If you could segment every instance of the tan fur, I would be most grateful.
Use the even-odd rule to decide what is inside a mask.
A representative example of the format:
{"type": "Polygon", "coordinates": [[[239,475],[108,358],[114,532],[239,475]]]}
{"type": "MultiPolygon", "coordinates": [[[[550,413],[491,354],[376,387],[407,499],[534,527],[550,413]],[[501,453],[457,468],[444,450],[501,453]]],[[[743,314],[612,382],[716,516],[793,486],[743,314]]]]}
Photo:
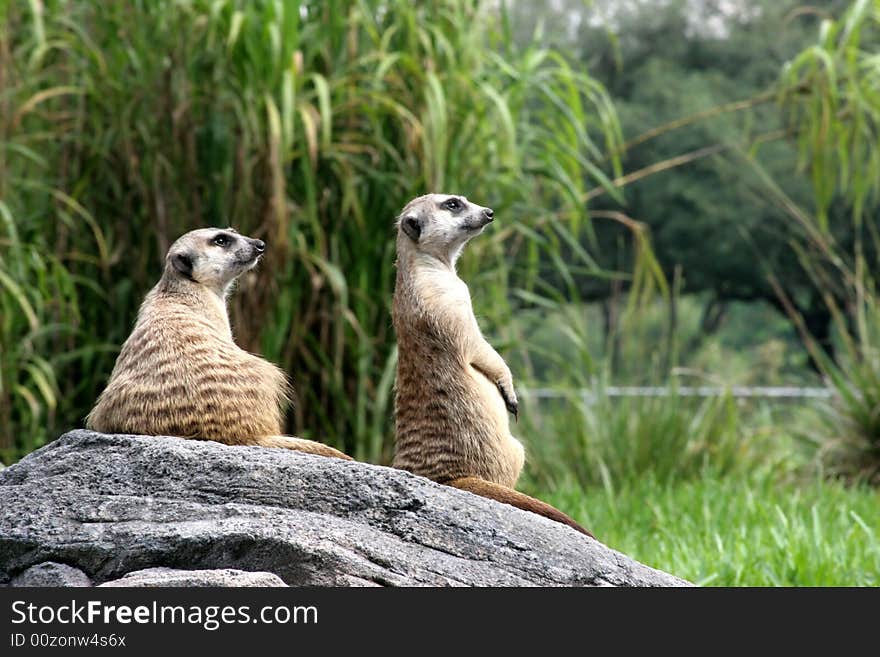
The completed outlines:
{"type": "Polygon", "coordinates": [[[239,235],[233,230],[212,228],[192,231],[179,238],[168,251],[163,277],[146,296],[131,334],[122,347],[108,383],[86,420],[86,427],[100,432],[174,436],[211,440],[234,445],[258,445],[285,448],[348,459],[344,453],[317,442],[281,435],[290,389],[286,375],[278,367],[238,347],[233,340],[225,300],[236,278],[256,264],[265,246],[261,241],[239,235]],[[228,245],[216,245],[215,239],[228,240],[228,245]]]}
{"type": "Polygon", "coordinates": [[[588,534],[572,520],[549,505],[512,490],[524,465],[523,445],[511,435],[508,412],[519,412],[511,372],[503,359],[483,337],[475,318],[468,287],[456,274],[455,263],[467,241],[479,233],[492,219],[492,210],[469,202],[463,197],[431,193],[415,199],[405,207],[398,220],[397,251],[397,274],[392,313],[399,349],[395,396],[396,452],[393,465],[445,484],[453,485],[569,524],[588,534]]]}

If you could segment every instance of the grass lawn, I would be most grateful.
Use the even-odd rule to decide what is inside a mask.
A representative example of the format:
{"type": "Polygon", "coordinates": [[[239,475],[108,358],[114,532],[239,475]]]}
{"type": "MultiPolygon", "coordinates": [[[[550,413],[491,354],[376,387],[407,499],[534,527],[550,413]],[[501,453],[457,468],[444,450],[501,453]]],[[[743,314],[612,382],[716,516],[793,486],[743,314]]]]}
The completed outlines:
{"type": "Polygon", "coordinates": [[[533,488],[529,492],[565,511],[587,527],[604,543],[642,562],[705,586],[880,586],[880,491],[867,488],[848,488],[836,483],[774,484],[771,479],[718,478],[707,476],[700,479],[661,485],[647,478],[613,493],[598,488],[584,491],[575,485],[563,485],[552,492],[533,488]]]}

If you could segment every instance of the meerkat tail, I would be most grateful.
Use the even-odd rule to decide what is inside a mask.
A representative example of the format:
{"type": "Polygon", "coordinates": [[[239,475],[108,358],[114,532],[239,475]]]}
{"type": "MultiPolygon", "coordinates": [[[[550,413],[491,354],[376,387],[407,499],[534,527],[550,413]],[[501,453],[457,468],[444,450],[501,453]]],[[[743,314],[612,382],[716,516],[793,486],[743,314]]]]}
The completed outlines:
{"type": "Polygon", "coordinates": [[[475,477],[463,477],[443,483],[457,488],[540,515],[554,521],[567,525],[580,532],[595,539],[594,535],[571,518],[551,505],[510,488],[485,480],[475,477]]]}
{"type": "Polygon", "coordinates": [[[345,460],[353,460],[353,458],[342,452],[332,447],[315,441],[289,436],[266,436],[255,439],[252,444],[267,447],[275,447],[289,449],[293,450],[321,456],[339,458],[345,460]]]}

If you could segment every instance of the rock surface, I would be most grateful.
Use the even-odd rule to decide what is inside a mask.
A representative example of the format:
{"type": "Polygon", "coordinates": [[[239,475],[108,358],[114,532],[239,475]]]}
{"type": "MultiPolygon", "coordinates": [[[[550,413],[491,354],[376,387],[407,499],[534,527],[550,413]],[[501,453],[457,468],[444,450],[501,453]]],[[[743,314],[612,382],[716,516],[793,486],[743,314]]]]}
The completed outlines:
{"type": "Polygon", "coordinates": [[[27,569],[13,579],[11,585],[18,587],[91,587],[92,583],[89,577],[82,571],[68,565],[49,561],[32,566],[27,569]]]}
{"type": "Polygon", "coordinates": [[[101,587],[283,587],[287,586],[278,576],[267,572],[249,572],[233,569],[205,570],[183,570],[157,567],[132,572],[119,579],[109,581],[99,585],[101,587]]]}
{"type": "MultiPolygon", "coordinates": [[[[179,438],[111,435],[76,429],[0,473],[0,584],[18,584],[17,577],[33,566],[54,561],[80,570],[97,585],[146,569],[211,570],[236,569],[256,578],[273,574],[289,585],[348,586],[376,585],[541,586],[621,585],[640,586],[677,586],[687,582],[641,564],[562,524],[391,468],[325,458],[279,449],[228,446],[179,438]]],[[[138,582],[150,577],[141,571],[138,582]]]]}

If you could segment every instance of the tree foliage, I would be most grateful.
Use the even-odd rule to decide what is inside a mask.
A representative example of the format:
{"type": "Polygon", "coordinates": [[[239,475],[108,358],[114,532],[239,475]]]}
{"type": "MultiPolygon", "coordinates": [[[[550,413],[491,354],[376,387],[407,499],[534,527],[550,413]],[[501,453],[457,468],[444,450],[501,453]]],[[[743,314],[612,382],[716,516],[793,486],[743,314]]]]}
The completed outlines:
{"type": "MultiPolygon", "coordinates": [[[[682,293],[702,293],[707,299],[704,327],[712,332],[729,301],[763,301],[788,314],[778,294],[781,287],[823,349],[833,351],[832,318],[825,297],[831,293],[841,304],[845,292],[826,280],[817,285],[816,274],[824,258],[815,253],[812,223],[802,217],[815,214],[836,251],[852,251],[860,231],[849,221],[854,212],[875,230],[880,214],[875,198],[864,191],[874,179],[872,109],[871,49],[856,55],[857,46],[877,42],[868,30],[856,30],[854,21],[867,12],[867,3],[857,3],[844,15],[849,3],[831,0],[809,4],[763,0],[698,3],[687,0],[647,3],[636,0],[616,3],[599,1],[586,8],[578,3],[561,3],[560,14],[581,14],[576,30],[544,30],[543,41],[564,49],[607,86],[620,115],[625,137],[621,206],[600,193],[591,197],[591,209],[612,207],[647,226],[659,262],[670,281],[680,275],[682,293]],[[855,169],[834,153],[852,148],[863,150],[855,169]],[[834,77],[843,66],[853,69],[850,76],[834,77]],[[857,110],[844,107],[862,100],[857,110]]],[[[630,266],[633,250],[618,224],[598,221],[595,226],[600,266],[624,271],[630,266]]],[[[593,277],[580,283],[586,298],[605,299],[616,294],[615,283],[593,277]]],[[[520,17],[518,34],[526,35],[527,18],[520,17]]]]}

